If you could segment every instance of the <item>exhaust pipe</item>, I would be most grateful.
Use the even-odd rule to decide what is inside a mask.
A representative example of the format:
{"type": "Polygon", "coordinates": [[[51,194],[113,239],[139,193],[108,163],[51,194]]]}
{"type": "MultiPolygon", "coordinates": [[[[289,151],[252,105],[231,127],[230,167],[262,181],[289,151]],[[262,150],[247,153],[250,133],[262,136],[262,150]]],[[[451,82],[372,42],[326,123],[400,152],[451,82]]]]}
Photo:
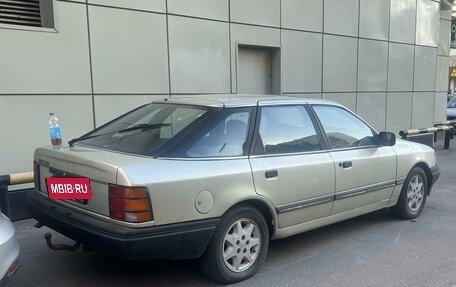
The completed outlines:
{"type": "Polygon", "coordinates": [[[52,236],[50,233],[46,233],[44,236],[45,239],[48,247],[52,250],[57,250],[55,251],[63,250],[70,251],[74,251],[78,250],[81,244],[80,242],[74,242],[76,243],[72,246],[65,244],[53,244],[51,240],[52,236]]]}

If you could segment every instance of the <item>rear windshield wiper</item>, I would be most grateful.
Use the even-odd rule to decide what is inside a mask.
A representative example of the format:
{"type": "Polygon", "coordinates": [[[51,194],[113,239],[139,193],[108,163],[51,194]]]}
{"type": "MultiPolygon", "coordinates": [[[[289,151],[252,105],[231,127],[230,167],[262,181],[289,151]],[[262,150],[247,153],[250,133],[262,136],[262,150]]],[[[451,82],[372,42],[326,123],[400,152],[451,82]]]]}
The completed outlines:
{"type": "Polygon", "coordinates": [[[68,143],[71,147],[75,143],[84,140],[98,137],[116,133],[123,133],[127,132],[141,129],[145,130],[158,128],[163,127],[168,127],[172,125],[170,124],[140,124],[131,127],[106,133],[102,134],[91,135],[83,137],[75,138],[69,141],[68,143]]]}

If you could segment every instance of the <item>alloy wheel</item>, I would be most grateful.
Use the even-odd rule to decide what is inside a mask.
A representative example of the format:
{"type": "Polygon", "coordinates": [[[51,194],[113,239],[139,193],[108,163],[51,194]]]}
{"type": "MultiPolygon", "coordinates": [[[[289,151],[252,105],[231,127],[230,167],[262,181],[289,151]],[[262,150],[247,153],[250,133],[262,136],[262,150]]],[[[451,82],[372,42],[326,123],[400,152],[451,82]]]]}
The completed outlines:
{"type": "Polygon", "coordinates": [[[410,181],[408,186],[407,193],[407,204],[410,211],[415,212],[419,210],[422,204],[424,197],[424,182],[421,176],[419,175],[415,175],[410,181]]]}
{"type": "Polygon", "coordinates": [[[222,248],[222,253],[224,262],[227,268],[234,272],[241,272],[249,268],[255,261],[258,256],[261,246],[261,236],[260,231],[256,223],[251,220],[246,218],[242,218],[235,221],[228,230],[224,237],[222,248]]]}

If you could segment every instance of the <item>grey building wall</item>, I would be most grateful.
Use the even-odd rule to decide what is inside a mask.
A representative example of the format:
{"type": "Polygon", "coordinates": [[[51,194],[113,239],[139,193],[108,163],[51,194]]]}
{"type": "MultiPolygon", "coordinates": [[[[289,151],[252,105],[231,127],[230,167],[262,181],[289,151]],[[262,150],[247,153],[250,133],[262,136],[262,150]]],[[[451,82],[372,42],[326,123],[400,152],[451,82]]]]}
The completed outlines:
{"type": "Polygon", "coordinates": [[[240,71],[243,52],[267,50],[272,53],[272,92],[295,96],[304,96],[330,99],[345,105],[362,116],[377,129],[397,132],[402,129],[431,126],[445,118],[445,99],[448,86],[449,38],[451,7],[444,2],[425,0],[172,0],[90,0],[66,1],[54,0],[54,15],[55,29],[0,25],[0,130],[2,135],[0,145],[0,174],[32,170],[32,155],[35,147],[49,144],[47,117],[49,112],[57,113],[63,130],[64,142],[80,135],[130,109],[155,98],[189,94],[238,92],[244,78],[240,71]]]}

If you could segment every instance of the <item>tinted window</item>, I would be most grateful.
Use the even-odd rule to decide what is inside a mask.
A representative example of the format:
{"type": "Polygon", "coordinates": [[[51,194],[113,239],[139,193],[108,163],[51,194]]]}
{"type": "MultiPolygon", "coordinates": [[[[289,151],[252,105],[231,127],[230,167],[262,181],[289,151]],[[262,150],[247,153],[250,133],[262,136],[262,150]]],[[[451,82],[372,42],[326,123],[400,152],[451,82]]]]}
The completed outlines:
{"type": "Polygon", "coordinates": [[[175,136],[181,131],[199,118],[208,113],[208,108],[193,106],[170,104],[153,103],[144,106],[113,121],[90,133],[84,136],[91,136],[92,138],[80,141],[81,144],[117,151],[143,155],[151,155],[163,144],[175,136]]]}
{"type": "Polygon", "coordinates": [[[324,129],[330,143],[332,149],[345,148],[357,146],[367,146],[376,144],[372,129],[358,118],[343,108],[332,106],[314,106],[314,109],[324,129]]]}
{"type": "Polygon", "coordinates": [[[261,111],[260,127],[259,130],[261,145],[265,151],[258,150],[258,143],[255,150],[258,155],[258,153],[273,154],[294,153],[314,151],[321,149],[314,127],[306,110],[303,106],[283,106],[281,107],[263,107],[261,111]]]}
{"type": "Polygon", "coordinates": [[[251,109],[249,108],[243,108],[239,109],[226,109],[209,119],[210,123],[198,133],[190,140],[190,144],[183,154],[177,156],[194,157],[216,157],[239,156],[243,155],[246,148],[247,134],[251,109]]]}
{"type": "Polygon", "coordinates": [[[455,98],[449,102],[447,107],[450,108],[456,108],[456,98],[455,98]]]}

